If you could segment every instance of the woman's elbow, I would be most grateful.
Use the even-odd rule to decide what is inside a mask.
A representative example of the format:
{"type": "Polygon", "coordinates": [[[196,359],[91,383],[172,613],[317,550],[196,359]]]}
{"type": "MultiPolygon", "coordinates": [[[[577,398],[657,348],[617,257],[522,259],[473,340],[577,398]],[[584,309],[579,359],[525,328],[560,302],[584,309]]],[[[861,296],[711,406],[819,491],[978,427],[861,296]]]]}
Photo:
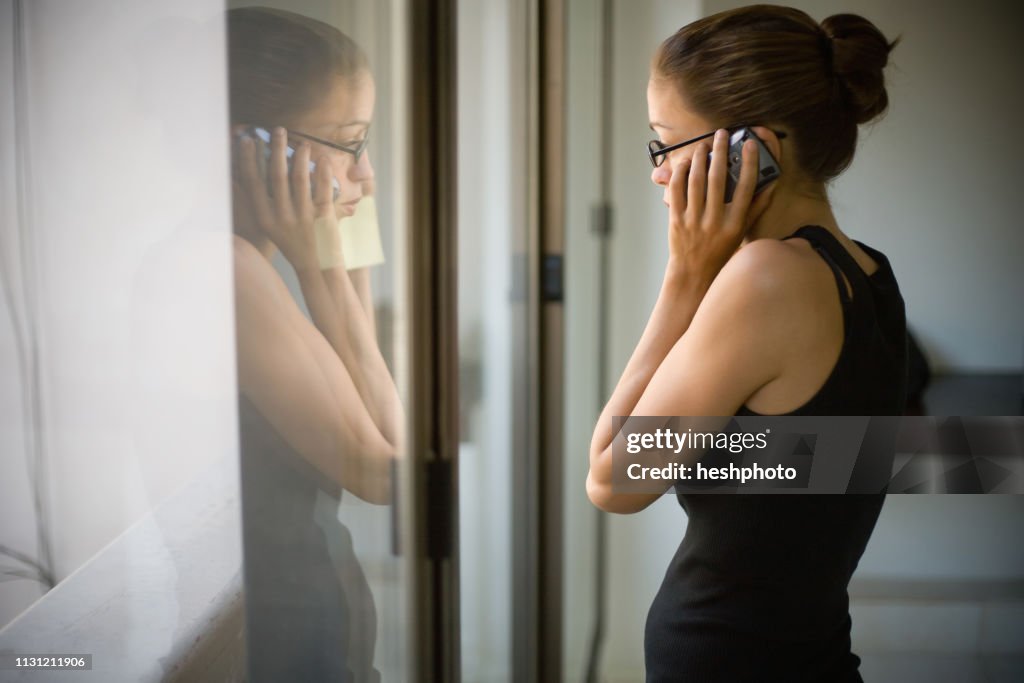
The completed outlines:
{"type": "Polygon", "coordinates": [[[392,503],[393,491],[395,485],[392,474],[392,468],[389,461],[384,470],[376,466],[370,471],[365,471],[350,479],[344,487],[358,497],[368,503],[380,505],[386,505],[392,503]]]}
{"type": "Polygon", "coordinates": [[[586,489],[588,498],[593,505],[604,512],[617,512],[614,508],[614,496],[611,490],[610,482],[599,481],[591,471],[588,475],[586,481],[586,489]]]}
{"type": "Polygon", "coordinates": [[[639,494],[614,492],[611,481],[604,481],[594,477],[592,470],[588,475],[586,485],[588,498],[594,506],[605,512],[619,514],[631,514],[644,510],[659,496],[651,494],[639,494]]]}
{"type": "Polygon", "coordinates": [[[336,480],[344,488],[366,502],[373,504],[386,505],[391,503],[396,485],[395,478],[397,459],[396,448],[382,439],[375,439],[354,449],[354,457],[345,458],[336,480]]]}
{"type": "Polygon", "coordinates": [[[354,493],[359,497],[369,503],[379,505],[387,505],[392,503],[394,483],[389,473],[373,476],[362,482],[359,491],[354,493]]]}

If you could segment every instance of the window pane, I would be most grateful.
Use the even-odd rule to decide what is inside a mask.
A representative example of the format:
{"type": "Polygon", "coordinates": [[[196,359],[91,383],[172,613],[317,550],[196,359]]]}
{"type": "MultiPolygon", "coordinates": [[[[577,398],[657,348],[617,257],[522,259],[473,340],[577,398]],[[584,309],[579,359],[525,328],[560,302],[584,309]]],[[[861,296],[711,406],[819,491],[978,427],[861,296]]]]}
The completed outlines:
{"type": "Polygon", "coordinates": [[[274,10],[246,8],[247,3],[229,3],[228,24],[231,124],[288,129],[280,144],[281,157],[253,146],[254,173],[266,169],[270,191],[259,180],[246,186],[244,167],[238,171],[246,192],[234,199],[235,233],[247,242],[235,260],[249,675],[251,680],[403,680],[406,633],[403,559],[393,553],[395,480],[391,477],[406,414],[405,387],[395,378],[407,362],[404,354],[404,217],[396,208],[404,171],[395,135],[403,117],[393,75],[392,32],[396,24],[385,2],[273,2],[274,10]],[[294,147],[292,169],[311,162],[317,170],[311,176],[292,172],[290,189],[284,157],[286,143],[294,147]],[[285,179],[292,215],[273,188],[275,165],[285,179]],[[367,150],[358,156],[312,140],[354,148],[369,135],[367,150]],[[333,183],[333,197],[318,175],[323,170],[333,183]]]}
{"type": "Polygon", "coordinates": [[[158,678],[172,666],[185,673],[196,657],[223,652],[216,665],[229,672],[241,659],[224,646],[236,640],[241,626],[236,397],[230,234],[230,192],[227,148],[223,5],[209,0],[159,4],[100,0],[87,3],[0,2],[0,62],[3,219],[0,225],[0,365],[3,408],[0,417],[0,652],[92,655],[94,676],[111,681],[158,678]]]}

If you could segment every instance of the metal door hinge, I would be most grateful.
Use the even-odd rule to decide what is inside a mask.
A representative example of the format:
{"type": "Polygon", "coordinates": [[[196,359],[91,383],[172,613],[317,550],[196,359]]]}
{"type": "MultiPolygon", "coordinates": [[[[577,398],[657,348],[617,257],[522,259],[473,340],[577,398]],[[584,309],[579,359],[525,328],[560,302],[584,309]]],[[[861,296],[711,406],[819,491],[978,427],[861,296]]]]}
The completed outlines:
{"type": "Polygon", "coordinates": [[[435,458],[425,463],[426,484],[425,488],[427,517],[426,531],[427,535],[426,553],[429,558],[435,560],[452,558],[453,520],[453,461],[446,459],[435,458]]]}

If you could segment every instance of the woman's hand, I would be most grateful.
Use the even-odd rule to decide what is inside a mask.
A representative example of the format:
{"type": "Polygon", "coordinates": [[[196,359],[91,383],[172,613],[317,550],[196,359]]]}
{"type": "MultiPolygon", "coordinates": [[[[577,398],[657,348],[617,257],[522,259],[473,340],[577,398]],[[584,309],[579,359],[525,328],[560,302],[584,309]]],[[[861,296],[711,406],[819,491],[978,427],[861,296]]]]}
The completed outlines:
{"type": "Polygon", "coordinates": [[[729,204],[724,203],[729,135],[727,130],[719,129],[713,139],[712,158],[709,170],[706,161],[709,149],[705,142],[698,143],[691,158],[681,161],[673,171],[669,184],[669,267],[696,276],[709,284],[728,260],[737,250],[750,224],[749,215],[758,166],[756,143],[750,139],[743,144],[740,179],[729,204]]]}
{"type": "Polygon", "coordinates": [[[260,174],[255,141],[247,136],[241,140],[241,165],[242,193],[247,200],[245,211],[248,219],[274,243],[297,271],[319,269],[316,234],[316,225],[322,221],[333,226],[337,221],[333,203],[330,164],[325,156],[316,163],[314,187],[311,192],[309,171],[310,147],[305,141],[297,147],[293,155],[290,173],[286,156],[287,132],[278,126],[272,133],[270,158],[265,178],[260,174]]]}

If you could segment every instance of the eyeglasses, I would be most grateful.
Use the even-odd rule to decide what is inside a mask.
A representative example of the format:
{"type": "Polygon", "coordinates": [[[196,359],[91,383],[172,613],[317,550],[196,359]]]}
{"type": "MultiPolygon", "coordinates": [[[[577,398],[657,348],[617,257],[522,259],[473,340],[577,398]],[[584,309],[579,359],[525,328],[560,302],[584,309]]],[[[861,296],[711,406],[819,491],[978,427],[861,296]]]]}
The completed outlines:
{"type": "Polygon", "coordinates": [[[287,131],[292,135],[303,138],[330,148],[345,152],[349,154],[353,155],[355,161],[358,165],[361,156],[367,146],[369,139],[369,128],[367,128],[365,137],[354,147],[339,144],[303,133],[292,130],[287,131]]]}
{"type": "MultiPolygon", "coordinates": [[[[677,144],[667,145],[656,139],[649,141],[647,147],[649,159],[653,167],[657,168],[662,165],[666,158],[668,153],[707,138],[714,136],[717,131],[704,134],[677,144]]],[[[773,130],[772,132],[780,139],[785,138],[787,133],[773,130]]],[[[725,129],[732,132],[748,126],[736,126],[725,129]]]]}

